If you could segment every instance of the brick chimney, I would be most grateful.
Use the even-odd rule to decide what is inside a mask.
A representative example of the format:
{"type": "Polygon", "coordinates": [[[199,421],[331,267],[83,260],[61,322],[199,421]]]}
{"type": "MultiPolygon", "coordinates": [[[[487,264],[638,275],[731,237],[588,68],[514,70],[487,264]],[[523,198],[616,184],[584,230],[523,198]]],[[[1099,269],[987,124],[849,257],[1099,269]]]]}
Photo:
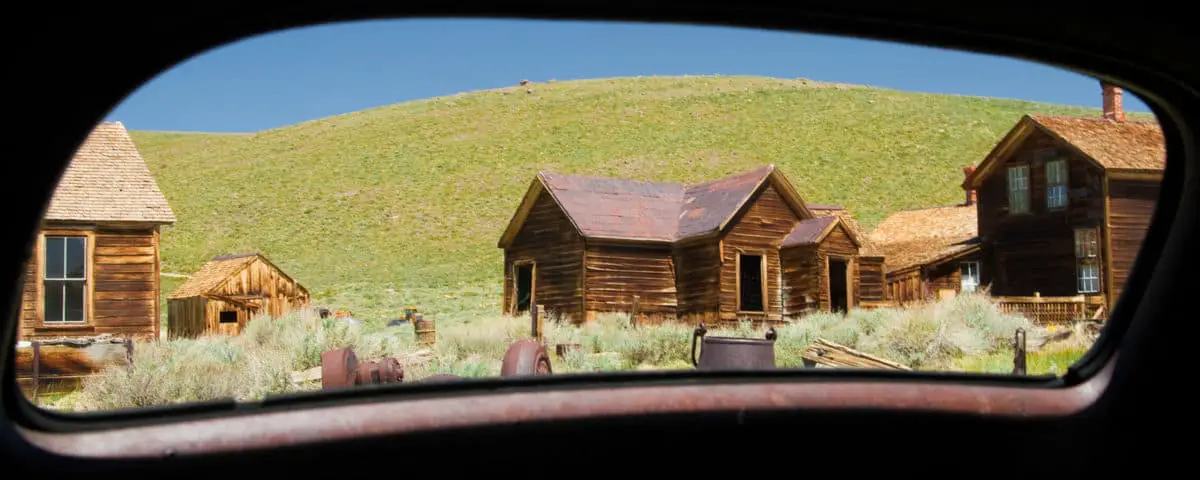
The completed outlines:
{"type": "Polygon", "coordinates": [[[976,168],[973,164],[963,167],[964,179],[963,187],[965,191],[965,200],[964,205],[968,206],[976,204],[977,199],[976,190],[968,187],[970,179],[976,168]]]}
{"type": "Polygon", "coordinates": [[[1106,82],[1101,82],[1103,105],[1103,118],[1119,122],[1125,122],[1125,114],[1122,104],[1122,89],[1106,82]]]}

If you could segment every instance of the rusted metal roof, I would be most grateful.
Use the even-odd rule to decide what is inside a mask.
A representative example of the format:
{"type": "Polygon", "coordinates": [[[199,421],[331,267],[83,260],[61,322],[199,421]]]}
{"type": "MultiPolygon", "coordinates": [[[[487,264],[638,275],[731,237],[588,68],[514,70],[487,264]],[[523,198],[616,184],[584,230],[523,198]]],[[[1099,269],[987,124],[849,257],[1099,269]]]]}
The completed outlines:
{"type": "Polygon", "coordinates": [[[680,183],[643,181],[541,172],[538,176],[544,187],[585,237],[667,242],[673,242],[718,231],[746,203],[759,186],[764,183],[775,169],[772,164],[761,168],[690,186],[680,183]]]}
{"type": "Polygon", "coordinates": [[[48,220],[93,222],[99,221],[144,222],[167,224],[175,222],[176,218],[122,123],[118,122],[105,122],[96,126],[73,156],[55,189],[44,217],[48,220]]]}
{"type": "Polygon", "coordinates": [[[783,241],[782,246],[786,247],[791,246],[818,244],[825,236],[833,224],[838,223],[839,217],[835,215],[831,215],[800,221],[783,241]]]}

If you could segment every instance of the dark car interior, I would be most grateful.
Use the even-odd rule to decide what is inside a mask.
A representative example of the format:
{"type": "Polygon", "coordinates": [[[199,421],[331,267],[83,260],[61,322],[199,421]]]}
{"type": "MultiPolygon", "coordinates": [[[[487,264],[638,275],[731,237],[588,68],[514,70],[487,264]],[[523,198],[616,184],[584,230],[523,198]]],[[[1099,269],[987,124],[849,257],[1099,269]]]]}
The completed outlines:
{"type": "Polygon", "coordinates": [[[1200,43],[1186,16],[1169,11],[1118,12],[1114,9],[995,6],[780,4],[744,2],[660,2],[618,5],[595,2],[529,2],[455,5],[421,3],[361,10],[333,3],[309,6],[140,12],[127,5],[38,13],[20,20],[33,30],[20,42],[10,41],[10,155],[2,167],[8,180],[8,231],[0,257],[0,288],[5,294],[1,437],[4,467],[14,477],[62,478],[75,472],[106,477],[188,475],[208,477],[258,469],[271,476],[326,472],[362,475],[377,464],[389,475],[501,472],[517,466],[533,475],[577,475],[596,468],[630,473],[647,463],[664,472],[711,472],[720,464],[730,471],[796,469],[800,475],[821,470],[856,476],[873,470],[892,475],[1093,476],[1137,471],[1152,474],[1180,461],[1164,443],[1190,414],[1179,341],[1197,317],[1191,302],[1200,222],[1200,157],[1195,132],[1200,120],[1200,68],[1193,48],[1200,43]],[[887,371],[642,372],[595,376],[559,376],[428,384],[397,391],[385,387],[271,399],[253,404],[223,402],[82,416],[58,415],[36,409],[16,391],[11,347],[21,296],[22,271],[41,214],[69,155],[106,112],[154,75],[198,53],[249,35],[298,26],[380,17],[513,17],[698,23],[828,33],[998,54],[1060,66],[1108,80],[1145,100],[1161,123],[1169,157],[1158,207],[1119,304],[1093,349],[1062,377],[994,378],[961,374],[887,371]],[[136,55],[109,55],[105,45],[136,45],[136,55]]]}

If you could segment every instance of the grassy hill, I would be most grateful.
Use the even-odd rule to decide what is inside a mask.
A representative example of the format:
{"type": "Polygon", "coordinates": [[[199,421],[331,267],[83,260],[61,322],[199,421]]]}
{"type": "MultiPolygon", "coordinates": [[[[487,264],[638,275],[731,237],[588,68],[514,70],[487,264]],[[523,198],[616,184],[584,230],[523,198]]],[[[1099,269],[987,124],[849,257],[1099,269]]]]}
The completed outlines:
{"type": "MultiPolygon", "coordinates": [[[[1023,113],[1100,114],[1095,110],[999,99],[912,93],[801,80],[705,76],[608,79],[536,84],[402,103],[251,134],[210,134],[133,132],[133,137],[180,220],[162,234],[163,271],[190,274],[212,255],[259,250],[311,289],[319,302],[377,316],[391,315],[407,302],[421,302],[448,311],[498,310],[502,256],[495,243],[532,178],[538,170],[694,183],[774,162],[810,202],[845,204],[868,228],[896,210],[960,201],[961,166],[979,161],[1023,113]]],[[[179,281],[164,278],[164,295],[179,281]]]]}

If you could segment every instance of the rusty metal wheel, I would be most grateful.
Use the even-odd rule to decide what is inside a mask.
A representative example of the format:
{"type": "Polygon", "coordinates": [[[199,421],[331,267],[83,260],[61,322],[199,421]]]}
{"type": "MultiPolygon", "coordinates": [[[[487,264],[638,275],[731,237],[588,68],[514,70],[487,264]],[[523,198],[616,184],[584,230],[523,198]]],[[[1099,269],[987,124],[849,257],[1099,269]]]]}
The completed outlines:
{"type": "Polygon", "coordinates": [[[358,367],[358,361],[353,351],[349,348],[343,348],[324,352],[321,357],[322,363],[322,389],[345,388],[355,386],[358,367]]]}
{"type": "Polygon", "coordinates": [[[504,357],[500,375],[505,376],[548,375],[553,374],[550,359],[543,345],[532,339],[524,339],[511,344],[504,357]]]}

